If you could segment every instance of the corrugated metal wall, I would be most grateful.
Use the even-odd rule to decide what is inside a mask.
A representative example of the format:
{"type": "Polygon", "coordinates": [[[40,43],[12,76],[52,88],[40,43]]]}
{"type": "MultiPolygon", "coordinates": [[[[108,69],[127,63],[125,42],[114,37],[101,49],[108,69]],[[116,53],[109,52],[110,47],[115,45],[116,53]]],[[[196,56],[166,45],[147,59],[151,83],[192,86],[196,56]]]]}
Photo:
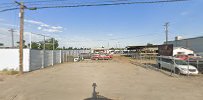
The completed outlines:
{"type": "Polygon", "coordinates": [[[188,48],[196,52],[197,53],[203,52],[203,37],[199,37],[199,38],[183,39],[184,40],[170,41],[167,43],[172,44],[176,47],[181,47],[188,48]]]}
{"type": "Polygon", "coordinates": [[[36,70],[42,68],[43,68],[54,65],[55,64],[66,62],[73,62],[74,57],[78,57],[80,53],[88,53],[91,51],[89,50],[53,50],[55,51],[51,50],[44,50],[46,51],[40,50],[31,50],[30,53],[30,71],[36,70]]]}

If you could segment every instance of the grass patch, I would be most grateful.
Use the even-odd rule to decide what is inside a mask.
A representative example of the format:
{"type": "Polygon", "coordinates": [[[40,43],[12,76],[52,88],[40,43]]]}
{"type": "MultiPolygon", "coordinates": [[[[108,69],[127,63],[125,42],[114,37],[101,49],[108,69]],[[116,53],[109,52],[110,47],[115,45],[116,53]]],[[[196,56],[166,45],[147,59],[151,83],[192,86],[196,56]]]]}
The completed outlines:
{"type": "Polygon", "coordinates": [[[9,69],[2,69],[4,70],[0,71],[0,74],[9,75],[15,75],[19,73],[20,72],[13,69],[7,70],[9,69]]]}

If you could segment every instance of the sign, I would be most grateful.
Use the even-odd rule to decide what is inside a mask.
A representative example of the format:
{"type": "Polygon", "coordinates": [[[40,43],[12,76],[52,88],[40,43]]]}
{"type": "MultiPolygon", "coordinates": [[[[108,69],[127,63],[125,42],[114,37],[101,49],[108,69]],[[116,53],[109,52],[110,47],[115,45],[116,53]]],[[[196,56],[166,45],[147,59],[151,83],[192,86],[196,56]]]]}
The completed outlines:
{"type": "Polygon", "coordinates": [[[159,45],[158,48],[158,55],[161,56],[173,56],[173,44],[168,44],[166,45],[159,45]]]}

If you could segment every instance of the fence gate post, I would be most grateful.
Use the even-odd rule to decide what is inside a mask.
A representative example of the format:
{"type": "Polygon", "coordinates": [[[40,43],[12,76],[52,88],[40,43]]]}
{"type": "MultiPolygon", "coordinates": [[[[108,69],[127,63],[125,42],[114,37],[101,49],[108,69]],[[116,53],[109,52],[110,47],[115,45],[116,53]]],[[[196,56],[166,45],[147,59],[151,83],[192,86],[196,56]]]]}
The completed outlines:
{"type": "Polygon", "coordinates": [[[42,62],[42,68],[46,67],[45,66],[45,46],[46,48],[45,44],[46,46],[45,41],[45,37],[44,35],[44,40],[43,49],[42,62]]]}
{"type": "Polygon", "coordinates": [[[189,59],[188,57],[188,61],[187,72],[187,76],[189,76],[189,67],[190,61],[189,63],[189,59]]]}
{"type": "Polygon", "coordinates": [[[62,54],[60,49],[60,63],[62,63],[62,54]]]}
{"type": "Polygon", "coordinates": [[[52,67],[54,64],[54,52],[55,48],[54,43],[55,45],[55,39],[53,37],[53,44],[52,48],[53,46],[52,53],[52,67]]]}
{"type": "Polygon", "coordinates": [[[199,59],[197,59],[197,70],[199,70],[199,59]]]}

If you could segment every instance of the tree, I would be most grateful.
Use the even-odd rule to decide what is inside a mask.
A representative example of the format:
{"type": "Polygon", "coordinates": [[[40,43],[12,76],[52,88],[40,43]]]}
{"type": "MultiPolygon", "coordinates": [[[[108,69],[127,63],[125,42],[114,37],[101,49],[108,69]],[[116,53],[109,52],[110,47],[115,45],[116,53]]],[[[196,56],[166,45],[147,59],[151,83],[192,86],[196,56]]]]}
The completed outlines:
{"type": "Polygon", "coordinates": [[[113,48],[108,49],[111,50],[115,50],[115,48],[111,47],[113,48]]]}
{"type": "Polygon", "coordinates": [[[2,43],[0,43],[0,46],[4,46],[4,44],[2,43]]]}
{"type": "Polygon", "coordinates": [[[153,44],[149,43],[147,43],[147,46],[153,46],[153,44]]]}
{"type": "MultiPolygon", "coordinates": [[[[31,48],[32,49],[40,49],[39,46],[40,48],[40,44],[36,42],[32,42],[31,45],[32,43],[31,48]]],[[[30,44],[27,45],[30,46],[30,44]]]]}
{"type": "Polygon", "coordinates": [[[68,47],[67,51],[68,50],[73,50],[73,47],[68,47]]]}
{"type": "MultiPolygon", "coordinates": [[[[53,50],[53,45],[55,50],[56,49],[57,49],[59,45],[57,40],[56,40],[53,38],[45,40],[45,49],[48,50],[53,50]],[[53,44],[54,41],[54,46],[53,44]]],[[[40,43],[39,48],[42,49],[44,48],[44,41],[40,41],[40,43]]]]}
{"type": "MultiPolygon", "coordinates": [[[[23,40],[23,48],[27,48],[27,45],[24,43],[27,41],[23,40]]],[[[19,44],[16,46],[19,47],[20,43],[19,41],[15,43],[19,44]]]]}

